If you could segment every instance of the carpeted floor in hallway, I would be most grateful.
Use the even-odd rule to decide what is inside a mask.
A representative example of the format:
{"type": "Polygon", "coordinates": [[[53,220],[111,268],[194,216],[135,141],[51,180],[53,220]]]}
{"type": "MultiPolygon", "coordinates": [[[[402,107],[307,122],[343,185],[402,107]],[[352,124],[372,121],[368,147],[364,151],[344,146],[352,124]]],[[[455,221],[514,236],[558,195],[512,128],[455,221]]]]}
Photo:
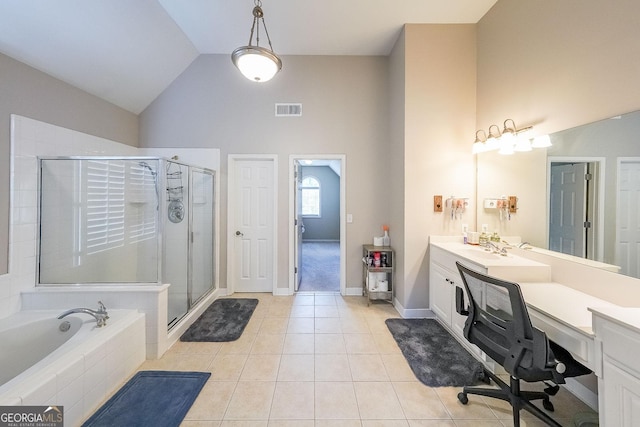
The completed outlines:
{"type": "Polygon", "coordinates": [[[301,283],[298,290],[305,292],[340,292],[340,246],[339,242],[302,242],[302,249],[301,283]]]}

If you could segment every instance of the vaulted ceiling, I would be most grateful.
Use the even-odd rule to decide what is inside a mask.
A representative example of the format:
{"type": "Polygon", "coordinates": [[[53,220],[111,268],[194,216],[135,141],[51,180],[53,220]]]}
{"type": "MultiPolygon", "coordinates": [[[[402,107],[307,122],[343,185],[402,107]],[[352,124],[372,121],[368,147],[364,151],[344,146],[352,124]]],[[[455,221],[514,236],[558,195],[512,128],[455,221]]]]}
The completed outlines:
{"type": "MultiPolygon", "coordinates": [[[[199,54],[229,54],[237,47],[248,43],[254,0],[1,0],[0,5],[0,52],[134,113],[141,113],[199,54]]],[[[285,55],[388,55],[405,23],[476,23],[498,0],[325,0],[318,2],[307,0],[264,0],[262,6],[268,31],[276,54],[285,55]]]]}

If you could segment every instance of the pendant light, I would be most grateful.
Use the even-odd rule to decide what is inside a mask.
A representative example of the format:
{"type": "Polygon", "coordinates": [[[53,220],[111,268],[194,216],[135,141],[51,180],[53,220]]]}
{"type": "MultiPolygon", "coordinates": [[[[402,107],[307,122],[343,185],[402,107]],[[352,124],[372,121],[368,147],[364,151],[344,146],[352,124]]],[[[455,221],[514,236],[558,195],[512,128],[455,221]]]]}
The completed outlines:
{"type": "Polygon", "coordinates": [[[255,0],[253,11],[253,22],[250,35],[249,44],[238,48],[233,51],[231,55],[234,64],[247,79],[257,82],[265,82],[270,80],[282,67],[282,60],[274,53],[270,38],[264,20],[264,14],[262,8],[262,2],[259,0],[255,0]],[[269,49],[259,46],[260,32],[260,20],[269,44],[269,49]],[[257,44],[253,45],[253,38],[255,32],[257,44]]]}

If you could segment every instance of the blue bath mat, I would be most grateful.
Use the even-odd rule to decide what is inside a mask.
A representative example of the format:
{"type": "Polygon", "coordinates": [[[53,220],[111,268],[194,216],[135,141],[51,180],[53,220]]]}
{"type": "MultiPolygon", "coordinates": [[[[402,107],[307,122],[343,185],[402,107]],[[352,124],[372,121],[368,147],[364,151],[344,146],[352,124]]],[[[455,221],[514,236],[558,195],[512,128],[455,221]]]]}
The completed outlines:
{"type": "Polygon", "coordinates": [[[147,426],[179,426],[211,374],[200,372],[154,371],[140,371],[133,377],[95,413],[84,423],[82,427],[147,426]]]}

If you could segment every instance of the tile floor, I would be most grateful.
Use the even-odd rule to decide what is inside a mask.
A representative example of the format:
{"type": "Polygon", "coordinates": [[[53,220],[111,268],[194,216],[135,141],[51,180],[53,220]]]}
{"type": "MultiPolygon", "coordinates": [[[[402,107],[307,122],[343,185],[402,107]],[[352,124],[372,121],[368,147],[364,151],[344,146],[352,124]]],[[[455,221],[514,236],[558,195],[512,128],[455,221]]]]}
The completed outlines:
{"type": "MultiPolygon", "coordinates": [[[[384,323],[385,318],[400,317],[391,305],[381,302],[367,306],[365,298],[327,294],[300,294],[290,297],[276,297],[266,294],[237,294],[233,297],[254,297],[261,300],[240,340],[227,343],[175,343],[160,360],[146,361],[139,370],[157,369],[210,371],[212,375],[184,420],[184,427],[209,426],[282,426],[319,427],[358,426],[499,427],[512,425],[510,407],[505,403],[470,395],[468,405],[461,405],[457,399],[458,388],[430,388],[417,381],[384,323]]],[[[553,398],[556,419],[563,425],[572,425],[573,414],[592,411],[569,393],[562,391],[553,398]]],[[[522,425],[539,426],[544,425],[525,413],[522,425]]]]}

